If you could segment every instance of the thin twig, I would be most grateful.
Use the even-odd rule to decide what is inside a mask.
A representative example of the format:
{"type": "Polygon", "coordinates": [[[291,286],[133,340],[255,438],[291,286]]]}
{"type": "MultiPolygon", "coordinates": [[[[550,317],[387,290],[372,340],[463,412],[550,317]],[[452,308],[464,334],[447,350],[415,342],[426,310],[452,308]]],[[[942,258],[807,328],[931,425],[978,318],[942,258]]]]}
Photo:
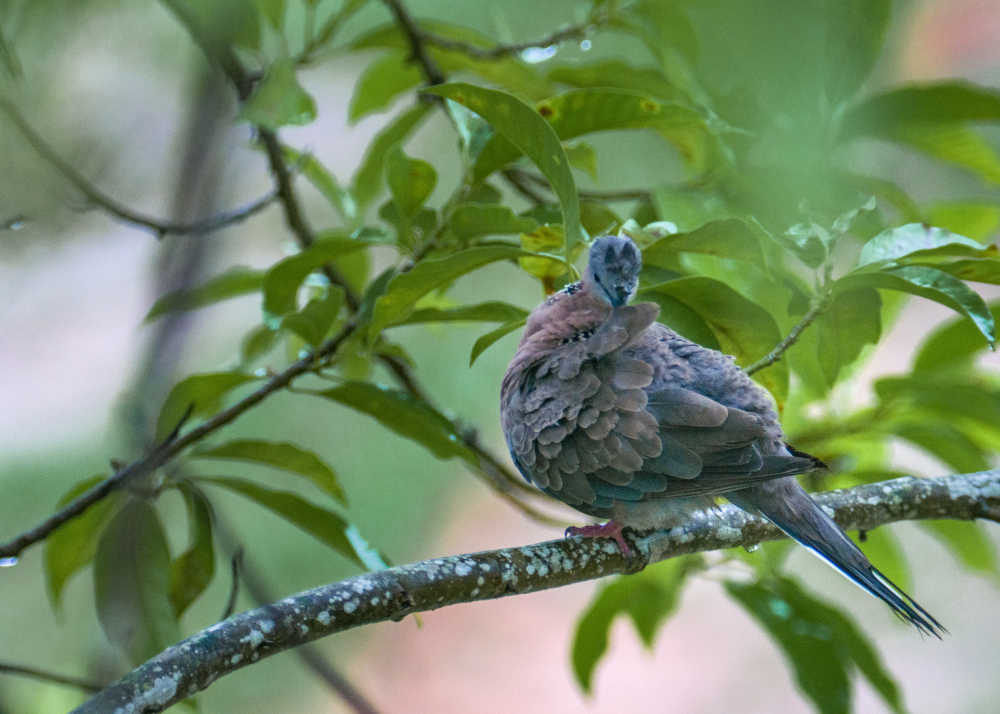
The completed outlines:
{"type": "MultiPolygon", "coordinates": [[[[263,127],[258,127],[260,139],[267,155],[270,168],[275,180],[278,197],[284,209],[286,221],[302,249],[308,249],[315,241],[315,235],[308,223],[291,180],[291,173],[285,161],[280,142],[274,131],[263,127]]],[[[360,299],[340,272],[331,264],[326,264],[321,268],[330,282],[341,287],[344,291],[346,304],[352,311],[356,311],[360,304],[360,299]]]]}
{"type": "MultiPolygon", "coordinates": [[[[730,504],[698,513],[683,526],[630,537],[635,550],[629,559],[608,539],[570,538],[525,546],[440,558],[368,573],[304,592],[235,616],[170,647],[94,697],[75,711],[79,714],[120,710],[157,712],[208,686],[220,677],[264,658],[328,635],[377,622],[398,621],[411,614],[457,604],[535,592],[620,573],[633,573],[652,563],[680,555],[740,546],[749,548],[761,542],[786,537],[777,527],[730,504]]],[[[1000,469],[976,474],[953,475],[932,479],[903,478],[817,495],[817,500],[845,530],[867,530],[901,520],[953,518],[968,520],[988,517],[1000,509],[1000,469]]]]}
{"type": "Polygon", "coordinates": [[[551,202],[548,198],[534,190],[524,178],[525,172],[521,172],[515,169],[506,169],[501,172],[504,178],[515,191],[536,205],[543,205],[551,202]]]}
{"type": "Polygon", "coordinates": [[[446,80],[445,75],[430,56],[425,45],[425,36],[400,0],[383,0],[384,4],[389,7],[407,40],[413,60],[419,64],[426,79],[428,85],[443,84],[446,80]]]}
{"type": "Polygon", "coordinates": [[[241,207],[199,220],[190,222],[176,222],[155,218],[131,209],[109,196],[93,185],[78,171],[58,155],[30,125],[11,102],[0,98],[0,108],[19,129],[29,144],[41,158],[51,165],[89,201],[107,213],[125,222],[149,231],[159,238],[169,234],[176,235],[206,234],[243,221],[264,209],[278,198],[275,190],[241,207]]]}
{"type": "Polygon", "coordinates": [[[779,343],[766,355],[746,368],[745,372],[751,375],[779,361],[783,355],[797,340],[805,329],[829,306],[829,296],[825,296],[815,301],[811,308],[803,317],[779,343]]]}
{"type": "MultiPolygon", "coordinates": [[[[639,189],[624,189],[620,190],[579,190],[578,195],[582,200],[603,201],[616,201],[649,200],[652,195],[650,191],[639,189]]],[[[521,187],[531,182],[550,191],[549,182],[542,176],[516,168],[510,168],[503,171],[503,175],[513,184],[515,179],[520,184],[513,186],[536,203],[546,203],[551,202],[536,193],[524,193],[521,187]]]]}
{"type": "Polygon", "coordinates": [[[498,44],[490,48],[485,48],[425,31],[419,31],[419,35],[422,42],[444,50],[459,52],[478,59],[489,60],[498,60],[530,49],[551,47],[569,39],[583,39],[591,30],[602,22],[602,18],[590,18],[584,22],[566,27],[538,40],[506,44],[498,44]]]}
{"type": "Polygon", "coordinates": [[[173,434],[143,457],[119,469],[111,476],[85,492],[39,524],[9,541],[0,545],[0,558],[18,557],[24,549],[44,539],[61,525],[79,515],[114,491],[162,466],[185,449],[226,425],[274,393],[283,389],[298,377],[312,370],[316,361],[321,361],[335,353],[339,346],[357,329],[357,323],[352,320],[345,324],[339,333],[325,342],[315,353],[310,353],[281,372],[273,376],[261,387],[229,407],[221,411],[180,437],[173,434]]]}
{"type": "Polygon", "coordinates": [[[0,662],[0,673],[26,676],[57,684],[73,687],[92,693],[100,692],[106,685],[75,677],[63,675],[32,667],[4,662],[0,662]]]}

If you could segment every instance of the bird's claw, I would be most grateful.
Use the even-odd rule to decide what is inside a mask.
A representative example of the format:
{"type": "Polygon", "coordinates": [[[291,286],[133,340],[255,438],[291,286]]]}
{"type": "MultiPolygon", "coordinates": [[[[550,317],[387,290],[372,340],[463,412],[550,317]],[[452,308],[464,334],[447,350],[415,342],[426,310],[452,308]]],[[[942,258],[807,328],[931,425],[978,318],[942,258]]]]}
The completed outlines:
{"type": "Polygon", "coordinates": [[[596,524],[579,527],[572,526],[567,528],[564,533],[565,537],[579,536],[588,538],[601,537],[613,539],[617,544],[622,554],[627,558],[633,556],[633,551],[623,536],[623,525],[616,521],[612,520],[602,524],[596,524]]]}

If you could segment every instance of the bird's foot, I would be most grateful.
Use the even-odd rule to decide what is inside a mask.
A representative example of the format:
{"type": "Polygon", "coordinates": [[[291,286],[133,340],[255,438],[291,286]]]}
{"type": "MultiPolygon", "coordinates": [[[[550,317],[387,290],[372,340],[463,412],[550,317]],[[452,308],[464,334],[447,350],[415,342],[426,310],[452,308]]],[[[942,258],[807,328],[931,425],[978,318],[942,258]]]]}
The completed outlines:
{"type": "Polygon", "coordinates": [[[603,524],[596,524],[579,527],[571,527],[567,528],[564,535],[567,537],[576,536],[589,537],[587,538],[600,537],[611,538],[616,542],[625,558],[633,556],[633,550],[628,544],[623,535],[623,525],[615,520],[611,520],[603,524]]]}

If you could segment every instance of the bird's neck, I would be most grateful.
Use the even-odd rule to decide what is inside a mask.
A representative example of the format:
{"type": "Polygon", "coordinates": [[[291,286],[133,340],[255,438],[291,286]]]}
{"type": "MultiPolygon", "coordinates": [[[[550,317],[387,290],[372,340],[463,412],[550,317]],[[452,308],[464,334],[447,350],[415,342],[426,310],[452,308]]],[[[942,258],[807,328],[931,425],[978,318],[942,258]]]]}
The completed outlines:
{"type": "Polygon", "coordinates": [[[571,341],[581,333],[595,329],[608,319],[613,308],[604,300],[595,295],[586,281],[569,284],[552,295],[531,313],[520,344],[531,342],[544,343],[548,348],[571,341]]]}

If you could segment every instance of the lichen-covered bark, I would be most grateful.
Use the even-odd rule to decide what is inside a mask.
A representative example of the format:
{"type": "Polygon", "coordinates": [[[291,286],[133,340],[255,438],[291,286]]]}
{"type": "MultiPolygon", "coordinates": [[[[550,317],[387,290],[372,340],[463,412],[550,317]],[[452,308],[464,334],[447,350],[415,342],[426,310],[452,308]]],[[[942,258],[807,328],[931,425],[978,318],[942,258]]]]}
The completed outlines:
{"type": "MultiPolygon", "coordinates": [[[[266,657],[336,632],[459,603],[527,593],[619,573],[634,572],[653,562],[688,553],[754,544],[783,536],[775,527],[730,505],[699,514],[682,528],[632,536],[636,554],[627,560],[611,540],[562,539],[526,546],[435,559],[366,574],[321,587],[230,617],[165,650],[78,708],[77,713],[120,713],[157,712],[209,686],[215,679],[266,657]]],[[[817,499],[843,528],[866,530],[900,520],[949,518],[967,520],[981,518],[1000,522],[1000,469],[986,472],[929,479],[905,478],[817,495],[817,499]]]]}

